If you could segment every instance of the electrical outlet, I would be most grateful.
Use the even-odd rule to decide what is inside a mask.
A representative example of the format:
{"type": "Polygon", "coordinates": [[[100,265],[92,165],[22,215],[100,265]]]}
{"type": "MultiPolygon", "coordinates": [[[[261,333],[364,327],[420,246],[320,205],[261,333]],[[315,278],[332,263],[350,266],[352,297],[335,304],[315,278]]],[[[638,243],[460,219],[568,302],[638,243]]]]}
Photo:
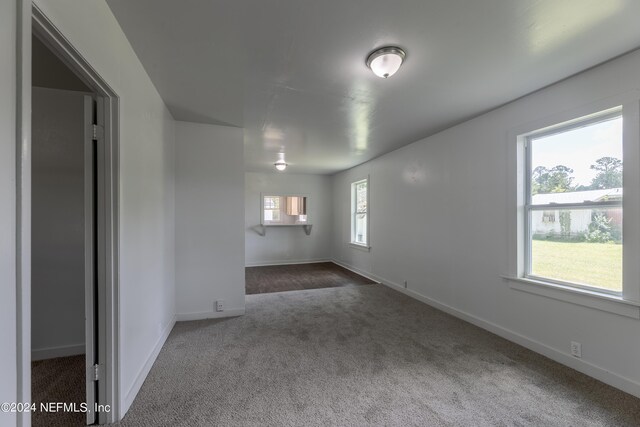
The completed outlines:
{"type": "Polygon", "coordinates": [[[215,309],[217,312],[221,312],[224,311],[224,301],[222,300],[217,300],[215,303],[215,309]]]}
{"type": "Polygon", "coordinates": [[[571,341],[571,352],[572,356],[579,358],[581,358],[581,345],[579,342],[571,341]]]}

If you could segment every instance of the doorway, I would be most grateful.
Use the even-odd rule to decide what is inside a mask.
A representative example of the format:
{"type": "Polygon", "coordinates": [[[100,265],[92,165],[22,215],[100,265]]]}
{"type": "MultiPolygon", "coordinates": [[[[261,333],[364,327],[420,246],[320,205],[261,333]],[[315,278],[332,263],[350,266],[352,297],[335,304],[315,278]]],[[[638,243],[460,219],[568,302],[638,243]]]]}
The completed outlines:
{"type": "Polygon", "coordinates": [[[39,407],[50,402],[63,402],[71,405],[75,411],[65,410],[58,412],[33,411],[32,424],[37,427],[62,423],[69,425],[82,425],[85,420],[84,414],[75,410],[87,401],[87,367],[94,363],[95,335],[85,324],[94,316],[94,297],[84,288],[95,285],[86,257],[93,258],[95,250],[85,233],[94,234],[92,222],[93,210],[84,208],[93,199],[94,187],[90,165],[85,165],[85,102],[89,102],[92,114],[94,94],[36,37],[32,37],[32,142],[31,187],[32,191],[31,240],[31,343],[32,365],[32,401],[39,407]]]}
{"type": "Polygon", "coordinates": [[[31,354],[30,375],[25,374],[26,384],[31,390],[31,401],[37,405],[37,410],[31,412],[32,425],[79,425],[104,424],[118,420],[117,329],[117,121],[118,99],[114,92],[58,31],[38,8],[33,5],[31,44],[31,131],[30,212],[31,298],[22,309],[30,315],[30,346],[26,347],[31,354]]]}

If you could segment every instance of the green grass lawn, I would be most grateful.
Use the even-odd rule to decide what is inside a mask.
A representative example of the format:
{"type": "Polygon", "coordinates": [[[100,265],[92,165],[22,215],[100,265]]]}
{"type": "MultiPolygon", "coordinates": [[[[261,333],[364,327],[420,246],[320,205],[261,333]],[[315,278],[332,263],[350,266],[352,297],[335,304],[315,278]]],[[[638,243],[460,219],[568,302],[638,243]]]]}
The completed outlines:
{"type": "Polygon", "coordinates": [[[622,291],[622,244],[576,242],[565,242],[538,240],[532,240],[532,274],[534,275],[590,285],[617,291],[622,291]]]}

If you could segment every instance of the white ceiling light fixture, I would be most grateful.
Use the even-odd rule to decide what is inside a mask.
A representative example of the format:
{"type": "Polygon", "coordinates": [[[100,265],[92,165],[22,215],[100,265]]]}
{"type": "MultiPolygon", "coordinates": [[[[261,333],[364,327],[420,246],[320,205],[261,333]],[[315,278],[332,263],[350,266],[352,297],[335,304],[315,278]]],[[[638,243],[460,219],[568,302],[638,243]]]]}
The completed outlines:
{"type": "Polygon", "coordinates": [[[284,147],[281,147],[281,151],[278,154],[278,159],[274,164],[274,165],[278,171],[283,171],[287,168],[288,164],[286,163],[285,158],[284,147]]]}
{"type": "Polygon", "coordinates": [[[366,64],[373,72],[373,73],[382,78],[387,78],[395,74],[398,70],[406,57],[406,54],[403,49],[393,46],[386,46],[378,49],[374,51],[367,57],[366,64]]]}

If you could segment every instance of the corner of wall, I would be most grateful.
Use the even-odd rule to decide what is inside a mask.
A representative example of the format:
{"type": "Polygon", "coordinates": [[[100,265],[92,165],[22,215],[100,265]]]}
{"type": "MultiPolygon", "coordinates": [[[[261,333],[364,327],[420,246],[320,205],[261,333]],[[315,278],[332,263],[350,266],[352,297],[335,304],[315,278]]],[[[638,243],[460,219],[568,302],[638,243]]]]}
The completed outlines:
{"type": "Polygon", "coordinates": [[[178,320],[192,320],[242,314],[244,310],[244,246],[243,229],[244,215],[238,215],[238,211],[244,213],[244,149],[242,129],[222,126],[183,122],[176,122],[176,310],[178,320]],[[214,303],[223,299],[226,308],[223,314],[214,310],[214,303]]]}

